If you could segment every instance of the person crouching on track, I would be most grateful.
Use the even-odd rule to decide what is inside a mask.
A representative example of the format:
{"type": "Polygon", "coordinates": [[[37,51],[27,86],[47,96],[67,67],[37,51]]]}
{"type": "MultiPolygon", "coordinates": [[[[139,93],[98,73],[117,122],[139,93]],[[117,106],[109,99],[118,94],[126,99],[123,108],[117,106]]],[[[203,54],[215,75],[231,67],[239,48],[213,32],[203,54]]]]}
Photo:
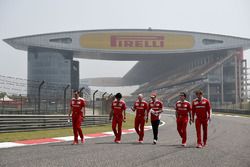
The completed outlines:
{"type": "Polygon", "coordinates": [[[188,122],[188,115],[190,119],[190,125],[191,123],[191,106],[189,102],[185,100],[186,98],[186,94],[184,92],[180,92],[179,99],[179,101],[177,101],[175,106],[176,110],[176,116],[177,130],[179,134],[182,139],[182,146],[186,146],[187,135],[186,131],[188,122]]]}
{"type": "Polygon", "coordinates": [[[196,114],[195,127],[196,125],[197,141],[197,148],[201,148],[206,146],[207,142],[207,135],[208,121],[210,121],[210,116],[211,108],[209,100],[203,97],[203,92],[200,90],[199,90],[195,92],[197,98],[193,100],[192,105],[192,122],[194,122],[194,117],[196,114]],[[203,129],[203,144],[202,146],[201,137],[201,125],[203,129]]]}
{"type": "Polygon", "coordinates": [[[115,137],[115,138],[114,142],[119,143],[121,142],[122,126],[122,122],[125,122],[126,118],[126,104],[122,99],[121,101],[122,95],[121,93],[117,93],[115,96],[115,100],[112,103],[110,115],[110,121],[113,116],[112,125],[112,129],[114,133],[115,137]],[[118,125],[118,130],[117,130],[116,126],[117,127],[118,125]]]}
{"type": "Polygon", "coordinates": [[[70,109],[68,114],[69,120],[72,112],[72,121],[74,137],[74,140],[72,144],[78,144],[78,133],[81,139],[81,141],[82,145],[85,141],[82,131],[81,126],[81,121],[82,123],[84,116],[85,118],[85,106],[86,104],[84,99],[79,97],[79,91],[74,91],[74,99],[73,97],[70,103],[70,109]]]}
{"type": "MultiPolygon", "coordinates": [[[[156,144],[158,139],[158,129],[160,122],[160,115],[163,111],[163,104],[160,100],[156,99],[156,93],[152,93],[150,97],[151,97],[151,101],[150,101],[148,109],[148,113],[150,113],[151,119],[151,123],[153,131],[154,138],[153,139],[153,144],[156,144]]],[[[147,115],[148,117],[148,114],[147,115]]]]}
{"type": "Polygon", "coordinates": [[[134,106],[130,109],[135,112],[136,111],[135,121],[134,123],[134,127],[139,137],[138,143],[143,143],[144,133],[144,129],[145,121],[147,113],[148,106],[147,102],[143,100],[143,95],[141,94],[138,95],[138,100],[135,101],[134,106]]]}

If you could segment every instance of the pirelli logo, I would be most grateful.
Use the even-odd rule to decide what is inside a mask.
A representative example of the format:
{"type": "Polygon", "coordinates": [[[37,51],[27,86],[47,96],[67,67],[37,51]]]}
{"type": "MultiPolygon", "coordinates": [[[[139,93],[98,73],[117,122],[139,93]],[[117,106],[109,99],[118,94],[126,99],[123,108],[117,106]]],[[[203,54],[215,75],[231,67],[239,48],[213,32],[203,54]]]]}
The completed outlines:
{"type": "Polygon", "coordinates": [[[87,33],[80,36],[80,45],[82,48],[93,49],[113,50],[118,51],[163,51],[183,49],[191,49],[194,45],[194,37],[190,35],[186,35],[173,33],[155,32],[147,31],[148,32],[141,31],[143,32],[97,32],[87,33]]]}
{"type": "Polygon", "coordinates": [[[164,36],[128,36],[116,35],[112,35],[110,38],[110,44],[112,48],[164,48],[164,43],[165,41],[164,36]]]}

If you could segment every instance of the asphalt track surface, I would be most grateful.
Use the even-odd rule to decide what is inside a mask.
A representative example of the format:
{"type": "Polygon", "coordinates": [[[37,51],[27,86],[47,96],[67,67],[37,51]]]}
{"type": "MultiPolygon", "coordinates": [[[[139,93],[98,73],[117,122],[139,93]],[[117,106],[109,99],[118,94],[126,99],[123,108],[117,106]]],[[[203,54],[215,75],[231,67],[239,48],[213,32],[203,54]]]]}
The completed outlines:
{"type": "Polygon", "coordinates": [[[250,118],[241,118],[214,116],[212,121],[209,126],[208,145],[207,147],[201,149],[195,148],[196,144],[196,135],[194,125],[188,126],[188,139],[186,148],[180,147],[180,139],[177,133],[175,119],[173,116],[163,115],[162,118],[166,123],[166,125],[162,126],[159,131],[159,141],[156,145],[152,145],[152,130],[146,131],[144,144],[140,144],[136,143],[137,135],[133,134],[123,135],[121,144],[117,144],[113,143],[113,137],[108,137],[92,139],[88,140],[84,145],[80,144],[71,146],[71,142],[55,143],[22,147],[9,148],[0,150],[0,166],[3,167],[58,167],[78,167],[82,166],[87,167],[103,166],[108,167],[122,167],[127,166],[131,167],[138,166],[150,166],[155,167],[159,166],[166,167],[178,167],[182,166],[199,167],[250,167],[250,118]]]}

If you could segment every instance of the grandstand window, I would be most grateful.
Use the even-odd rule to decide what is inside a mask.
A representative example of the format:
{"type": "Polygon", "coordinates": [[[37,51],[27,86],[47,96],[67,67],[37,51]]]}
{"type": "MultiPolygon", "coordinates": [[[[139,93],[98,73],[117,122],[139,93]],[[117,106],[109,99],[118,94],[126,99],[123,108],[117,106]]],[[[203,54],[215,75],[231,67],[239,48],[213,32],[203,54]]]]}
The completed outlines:
{"type": "Polygon", "coordinates": [[[60,43],[68,44],[72,43],[72,38],[54,38],[56,39],[52,39],[48,40],[51,42],[60,43]]]}
{"type": "Polygon", "coordinates": [[[208,39],[203,39],[202,42],[204,45],[209,45],[216,44],[220,44],[224,42],[222,40],[208,39]]]}

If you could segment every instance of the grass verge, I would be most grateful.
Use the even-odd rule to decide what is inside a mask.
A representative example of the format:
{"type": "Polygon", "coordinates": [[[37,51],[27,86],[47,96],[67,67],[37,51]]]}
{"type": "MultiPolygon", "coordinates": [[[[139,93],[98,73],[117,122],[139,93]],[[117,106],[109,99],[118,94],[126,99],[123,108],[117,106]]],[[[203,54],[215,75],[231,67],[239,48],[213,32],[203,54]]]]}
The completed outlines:
{"type": "MultiPolygon", "coordinates": [[[[72,136],[73,134],[71,126],[70,128],[51,129],[49,130],[37,130],[26,132],[18,132],[4,133],[0,133],[0,142],[10,142],[22,140],[40,139],[47,138],[61,137],[68,136],[72,136]]],[[[111,128],[111,124],[106,124],[108,125],[100,125],[96,126],[84,127],[82,129],[84,134],[90,134],[104,132],[113,130],[111,128]]],[[[126,123],[123,123],[123,129],[129,129],[134,127],[134,115],[132,114],[127,114],[127,118],[126,123]]]]}

